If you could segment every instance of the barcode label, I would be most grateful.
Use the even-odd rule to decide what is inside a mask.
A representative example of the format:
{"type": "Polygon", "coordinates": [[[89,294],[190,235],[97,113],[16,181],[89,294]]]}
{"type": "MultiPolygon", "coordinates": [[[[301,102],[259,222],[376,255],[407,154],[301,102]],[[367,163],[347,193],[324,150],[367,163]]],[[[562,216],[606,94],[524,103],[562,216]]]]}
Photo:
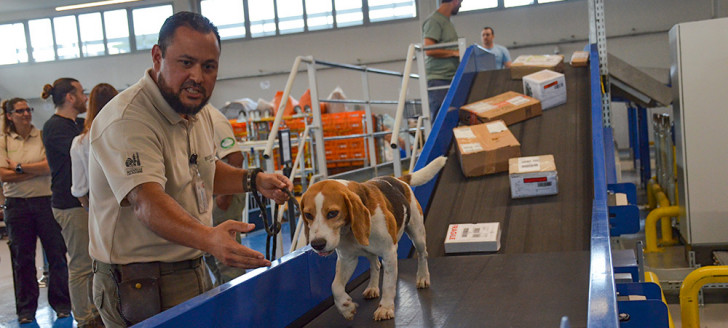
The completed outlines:
{"type": "Polygon", "coordinates": [[[501,121],[498,121],[498,122],[487,124],[486,126],[490,133],[498,133],[507,130],[507,128],[505,124],[501,121]]]}
{"type": "Polygon", "coordinates": [[[456,139],[477,139],[476,135],[473,132],[470,128],[459,128],[453,130],[454,135],[456,139]]]}
{"type": "Polygon", "coordinates": [[[529,99],[526,98],[522,96],[517,96],[506,101],[516,106],[524,104],[529,102],[529,99]]]}
{"type": "Polygon", "coordinates": [[[489,103],[485,102],[480,102],[482,103],[476,103],[472,105],[468,106],[475,112],[481,114],[483,113],[497,108],[497,106],[495,106],[489,103]]]}
{"type": "Polygon", "coordinates": [[[463,150],[463,153],[470,153],[479,152],[483,150],[482,146],[478,143],[469,143],[465,144],[462,144],[461,146],[463,150]]]}
{"type": "Polygon", "coordinates": [[[518,159],[518,165],[519,171],[520,173],[529,172],[540,171],[540,161],[538,156],[534,156],[530,157],[522,157],[518,159]]]}

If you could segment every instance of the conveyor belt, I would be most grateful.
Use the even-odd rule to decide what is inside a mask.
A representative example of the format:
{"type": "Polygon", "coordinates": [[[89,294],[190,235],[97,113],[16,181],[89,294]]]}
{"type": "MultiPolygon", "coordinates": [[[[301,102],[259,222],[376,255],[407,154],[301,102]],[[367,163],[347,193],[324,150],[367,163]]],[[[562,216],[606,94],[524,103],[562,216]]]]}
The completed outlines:
{"type": "MultiPolygon", "coordinates": [[[[507,173],[467,179],[462,175],[454,148],[450,147],[448,163],[444,169],[430,203],[426,219],[427,238],[432,284],[431,289],[418,291],[413,287],[416,262],[412,259],[401,260],[395,321],[374,322],[371,317],[379,301],[365,301],[361,295],[366,284],[361,284],[350,293],[355,302],[360,304],[357,315],[352,322],[344,320],[333,305],[310,322],[305,327],[395,327],[556,327],[562,314],[570,317],[572,327],[585,327],[587,314],[590,221],[593,192],[589,81],[587,69],[566,67],[567,104],[544,111],[543,115],[508,127],[521,143],[523,156],[554,154],[559,177],[559,195],[516,200],[511,200],[507,173]],[[496,222],[502,223],[502,249],[495,255],[445,256],[443,242],[449,223],[496,222]]],[[[467,103],[510,91],[522,91],[521,80],[511,80],[509,70],[479,72],[471,87],[467,103]]]]}
{"type": "MultiPolygon", "coordinates": [[[[444,256],[443,244],[448,224],[455,223],[498,222],[502,223],[502,247],[500,253],[522,253],[588,250],[589,245],[591,208],[593,196],[591,163],[590,105],[588,72],[586,68],[576,69],[566,66],[567,104],[543,111],[542,115],[508,127],[520,142],[523,156],[553,154],[559,176],[559,195],[514,200],[510,198],[510,186],[507,172],[475,178],[466,178],[462,175],[454,145],[450,147],[449,158],[432,199],[426,220],[428,251],[431,257],[444,256]]],[[[480,72],[473,82],[468,103],[493,96],[508,91],[522,92],[522,80],[511,80],[508,70],[480,72]]]]}

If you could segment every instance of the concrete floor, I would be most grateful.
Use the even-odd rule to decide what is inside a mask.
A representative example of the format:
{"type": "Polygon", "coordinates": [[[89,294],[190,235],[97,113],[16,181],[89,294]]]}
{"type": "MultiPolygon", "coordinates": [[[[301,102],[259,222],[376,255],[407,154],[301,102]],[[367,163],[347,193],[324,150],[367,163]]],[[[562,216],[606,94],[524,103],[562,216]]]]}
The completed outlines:
{"type": "MultiPolygon", "coordinates": [[[[7,244],[7,236],[0,241],[0,328],[20,327],[15,310],[15,302],[12,272],[10,262],[10,253],[7,244]]],[[[30,324],[21,325],[23,328],[42,327],[67,328],[76,327],[76,324],[72,317],[56,320],[56,315],[52,308],[48,305],[47,298],[47,288],[41,288],[36,315],[36,321],[30,324]]],[[[36,260],[36,267],[39,268],[38,273],[38,279],[42,273],[43,261],[42,248],[38,241],[36,260]]]]}

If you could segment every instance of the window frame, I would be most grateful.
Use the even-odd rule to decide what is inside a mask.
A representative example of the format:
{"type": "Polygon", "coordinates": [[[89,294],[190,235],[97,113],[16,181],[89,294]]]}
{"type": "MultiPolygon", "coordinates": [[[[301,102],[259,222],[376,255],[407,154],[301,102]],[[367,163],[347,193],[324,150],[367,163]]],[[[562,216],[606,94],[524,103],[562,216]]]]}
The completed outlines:
{"type": "MultiPolygon", "coordinates": [[[[366,27],[376,25],[400,22],[419,19],[419,11],[420,5],[418,0],[413,0],[414,10],[414,16],[412,17],[390,19],[371,22],[369,18],[368,0],[362,0],[361,10],[363,15],[362,22],[351,25],[339,26],[336,14],[335,0],[330,0],[331,4],[331,11],[327,14],[332,16],[332,27],[328,27],[309,29],[308,14],[305,0],[300,0],[302,3],[302,18],[304,25],[302,31],[285,33],[280,32],[278,12],[277,13],[278,0],[272,0],[274,5],[274,11],[275,33],[269,35],[253,36],[250,28],[251,24],[249,16],[250,12],[248,4],[249,1],[259,1],[257,0],[238,0],[243,2],[245,17],[245,22],[246,34],[244,37],[230,38],[222,41],[248,40],[274,37],[295,35],[299,34],[361,27],[366,27]]],[[[197,0],[196,3],[201,14],[201,0],[197,0]]]]}
{"type": "Polygon", "coordinates": [[[152,7],[171,6],[174,14],[174,3],[167,1],[152,4],[138,5],[114,6],[107,8],[91,8],[70,12],[59,12],[54,15],[46,15],[18,20],[13,20],[0,22],[0,25],[22,24],[24,26],[28,57],[26,62],[3,64],[0,67],[14,65],[27,65],[32,64],[79,60],[90,58],[98,58],[106,56],[110,56],[139,53],[149,51],[149,49],[144,49],[140,50],[137,48],[132,14],[132,10],[152,7]],[[83,44],[84,40],[81,36],[79,15],[99,13],[101,17],[103,41],[104,45],[104,53],[99,55],[85,56],[83,49],[83,44]],[[127,23],[129,47],[129,51],[116,54],[109,53],[106,21],[104,12],[124,10],[127,23]],[[74,58],[60,59],[58,52],[58,46],[55,34],[55,26],[54,19],[58,17],[64,17],[69,16],[74,17],[76,24],[76,33],[78,40],[79,57],[74,58]],[[54,54],[54,58],[49,60],[41,61],[37,61],[33,55],[33,48],[29,21],[48,19],[50,21],[52,45],[54,54]]]}

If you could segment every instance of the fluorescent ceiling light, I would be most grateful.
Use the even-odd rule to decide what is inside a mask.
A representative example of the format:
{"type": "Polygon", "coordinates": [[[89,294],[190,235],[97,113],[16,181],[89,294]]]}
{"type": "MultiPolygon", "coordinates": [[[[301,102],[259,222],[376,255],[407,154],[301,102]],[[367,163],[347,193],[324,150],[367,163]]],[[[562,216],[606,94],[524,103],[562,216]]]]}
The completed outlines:
{"type": "Polygon", "coordinates": [[[73,10],[77,9],[108,5],[125,3],[130,2],[141,1],[139,0],[108,0],[106,1],[101,1],[95,2],[85,3],[74,5],[56,7],[55,10],[58,11],[73,10]]]}

